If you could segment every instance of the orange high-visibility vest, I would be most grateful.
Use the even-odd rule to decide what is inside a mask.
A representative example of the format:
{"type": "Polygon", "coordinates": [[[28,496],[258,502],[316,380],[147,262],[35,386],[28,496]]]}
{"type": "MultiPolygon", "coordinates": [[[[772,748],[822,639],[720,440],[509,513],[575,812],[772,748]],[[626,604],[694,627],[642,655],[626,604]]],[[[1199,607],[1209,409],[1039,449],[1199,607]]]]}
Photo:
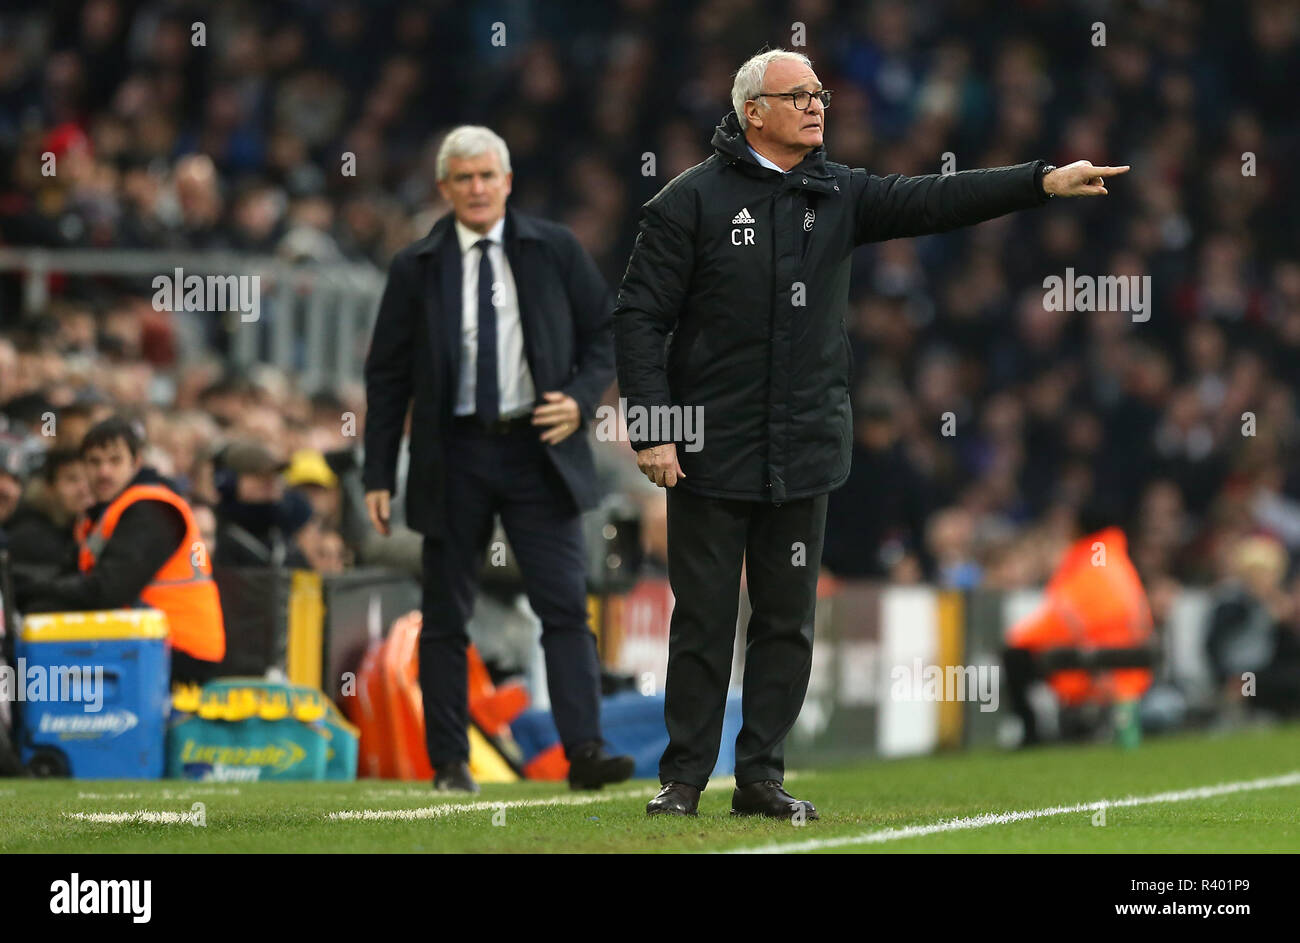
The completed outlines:
{"type": "MultiPolygon", "coordinates": [[[[1039,651],[1062,647],[1103,648],[1131,648],[1149,643],[1154,626],[1146,594],[1138,574],[1127,553],[1127,541],[1121,528],[1111,527],[1080,538],[1067,551],[1046,589],[1046,600],[1037,611],[1014,626],[1008,634],[1008,643],[1013,647],[1039,651]]],[[[1095,699],[1127,699],[1140,697],[1152,684],[1153,674],[1149,669],[1127,668],[1100,672],[1097,678],[1082,670],[1066,670],[1053,673],[1047,681],[1062,702],[1072,705],[1095,699]]]]}
{"type": "Polygon", "coordinates": [[[143,500],[162,501],[177,509],[184,518],[186,533],[180,545],[140,594],[140,601],[167,614],[172,646],[198,660],[220,662],[225,656],[225,637],[222,610],[207,551],[191,509],[184,499],[166,486],[143,484],[129,487],[113,500],[93,527],[89,519],[82,517],[77,526],[76,534],[80,547],[78,563],[81,572],[90,572],[125,510],[135,502],[143,500]]]}

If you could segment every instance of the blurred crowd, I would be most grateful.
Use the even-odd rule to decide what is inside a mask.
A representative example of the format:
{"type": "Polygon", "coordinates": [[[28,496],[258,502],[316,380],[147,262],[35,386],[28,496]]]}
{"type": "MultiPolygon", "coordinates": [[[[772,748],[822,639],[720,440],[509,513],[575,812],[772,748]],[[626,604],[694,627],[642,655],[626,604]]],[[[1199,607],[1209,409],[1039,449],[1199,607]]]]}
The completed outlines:
{"type": "MultiPolygon", "coordinates": [[[[145,444],[142,461],[189,501],[215,566],[306,567],[322,573],[340,573],[372,544],[361,504],[359,473],[350,439],[341,434],[340,415],[347,411],[342,401],[324,392],[308,398],[282,387],[211,376],[195,369],[166,408],[142,399],[112,400],[97,391],[69,397],[28,393],[11,400],[10,433],[0,438],[0,532],[12,553],[19,609],[26,588],[37,589],[43,580],[76,569],[76,544],[72,532],[75,518],[95,505],[81,455],[82,439],[92,426],[115,415],[130,417],[145,444]]],[[[0,338],[0,364],[21,364],[23,360],[0,338]]],[[[26,370],[15,369],[7,375],[23,377],[26,370]]]]}
{"type": "MultiPolygon", "coordinates": [[[[87,0],[77,3],[9,3],[0,15],[0,241],[9,246],[230,250],[326,264],[347,261],[380,268],[446,211],[434,184],[433,157],[442,132],[464,121],[492,125],[511,146],[515,205],[569,224],[616,286],[635,236],[638,207],[677,173],[708,156],[711,131],[728,110],[733,69],[764,44],[806,51],[834,100],[827,119],[830,158],[879,173],[929,173],[1042,159],[1133,165],[1101,201],[1063,201],[957,233],[862,247],[855,257],[850,331],[856,359],[856,447],[851,481],[832,497],[825,564],[835,575],[1006,589],[1043,583],[1086,500],[1117,507],[1157,612],[1182,584],[1239,584],[1243,542],[1263,536],[1283,552],[1270,606],[1290,618],[1300,593],[1292,562],[1300,545],[1297,401],[1300,373],[1300,129],[1300,3],[1289,0],[1123,3],[949,0],[612,0],[608,2],[185,2],[181,0],[87,0]],[[1151,276],[1149,319],[1125,311],[1059,312],[1045,307],[1043,278],[1077,274],[1151,276]],[[54,154],[59,172],[42,175],[43,155],[54,154]]],[[[328,573],[379,554],[348,497],[364,403],[357,385],[309,391],[273,368],[232,374],[208,325],[189,325],[122,281],[54,277],[48,309],[24,315],[18,277],[0,278],[0,403],[6,428],[0,455],[0,522],[16,513],[24,489],[72,514],[78,493],[40,465],[46,450],[75,446],[78,428],[113,411],[137,417],[147,433],[150,462],[211,513],[213,532],[233,522],[328,573]]],[[[662,498],[639,479],[625,443],[597,443],[607,482],[642,508],[644,545],[652,561],[663,548],[662,498]]]]}

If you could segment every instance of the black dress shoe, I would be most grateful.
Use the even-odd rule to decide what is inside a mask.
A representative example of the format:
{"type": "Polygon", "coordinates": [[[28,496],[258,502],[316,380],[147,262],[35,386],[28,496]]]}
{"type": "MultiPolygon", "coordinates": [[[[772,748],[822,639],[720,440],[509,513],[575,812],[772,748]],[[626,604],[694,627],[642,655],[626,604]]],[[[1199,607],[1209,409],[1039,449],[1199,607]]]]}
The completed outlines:
{"type": "Polygon", "coordinates": [[[781,783],[776,781],[761,781],[736,787],[733,793],[732,815],[761,815],[774,818],[789,819],[794,818],[801,810],[805,820],[817,820],[819,816],[811,801],[797,800],[785,791],[781,783]]]}
{"type": "Polygon", "coordinates": [[[678,782],[670,782],[663,785],[658,794],[647,804],[646,811],[648,815],[666,814],[673,815],[697,815],[700,790],[690,785],[678,782]]]}
{"type": "Polygon", "coordinates": [[[629,755],[614,756],[607,753],[603,745],[596,743],[576,747],[570,759],[570,766],[568,778],[571,789],[600,789],[606,784],[627,781],[632,775],[635,768],[635,760],[629,755]]]}
{"type": "Polygon", "coordinates": [[[438,792],[444,792],[478,794],[480,790],[478,785],[472,777],[467,763],[462,762],[443,765],[445,766],[435,769],[434,790],[438,792]]]}

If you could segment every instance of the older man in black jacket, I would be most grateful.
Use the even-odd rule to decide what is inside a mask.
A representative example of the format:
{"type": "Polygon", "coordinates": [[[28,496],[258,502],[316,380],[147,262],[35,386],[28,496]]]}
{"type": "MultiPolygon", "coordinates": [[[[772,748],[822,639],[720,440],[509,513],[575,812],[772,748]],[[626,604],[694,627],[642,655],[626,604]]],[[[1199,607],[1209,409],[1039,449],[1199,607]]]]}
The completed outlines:
{"type": "Polygon", "coordinates": [[[811,664],[816,585],[823,542],[827,495],[848,477],[852,438],[850,398],[851,351],[844,322],[853,248],[867,242],[946,231],[1047,202],[1050,197],[1105,193],[1104,178],[1126,171],[1079,162],[1057,169],[1038,161],[1010,167],[920,177],[878,176],[827,161],[822,141],[829,95],[803,55],[776,49],[751,58],[738,70],[732,92],[733,109],[713,136],[714,156],[678,176],[647,204],[614,313],[619,380],[639,467],[652,481],[668,489],[669,575],[675,597],[666,688],[669,744],[659,764],[663,788],[647,807],[648,813],[694,814],[719,748],[734,639],[742,560],[753,611],[747,630],[742,729],[736,743],[734,813],[816,819],[815,807],[783,791],[783,743],[804,702],[811,664]],[[653,420],[671,409],[697,411],[704,433],[679,453],[676,443],[687,438],[653,420]]]}
{"type": "Polygon", "coordinates": [[[575,788],[594,788],[631,777],[633,760],[606,753],[599,726],[600,669],[586,610],[586,566],[580,512],[596,505],[594,458],[582,430],[613,378],[611,293],[592,260],[568,229],[506,208],[512,177],[506,143],[487,128],[467,126],[453,130],[441,145],[437,163],[438,187],[453,209],[424,238],[398,253],[392,263],[365,368],[368,405],[363,476],[371,521],[386,534],[406,413],[411,406],[411,437],[406,512],[409,526],[423,534],[423,621],[419,659],[429,756],[438,790],[478,791],[468,769],[466,630],[495,515],[499,514],[516,556],[530,604],[541,621],[552,713],[570,765],[569,782],[575,788]]]}

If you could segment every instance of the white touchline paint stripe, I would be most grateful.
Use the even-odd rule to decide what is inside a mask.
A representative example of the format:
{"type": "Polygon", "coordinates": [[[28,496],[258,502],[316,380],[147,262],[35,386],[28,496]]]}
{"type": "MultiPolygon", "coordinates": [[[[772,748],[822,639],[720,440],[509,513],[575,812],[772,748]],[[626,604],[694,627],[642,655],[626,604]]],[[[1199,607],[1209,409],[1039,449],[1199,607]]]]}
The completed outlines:
{"type": "Polygon", "coordinates": [[[793,853],[864,844],[874,844],[946,832],[974,829],[1063,814],[1096,812],[1102,809],[1119,808],[1202,799],[1240,792],[1300,785],[1300,770],[1278,776],[1226,783],[1143,796],[1001,813],[989,813],[940,821],[929,825],[887,829],[854,835],[785,843],[779,842],[757,847],[727,850],[725,854],[770,854],[793,853]]]}
{"type": "Polygon", "coordinates": [[[431,792],[427,784],[422,788],[392,789],[381,789],[369,790],[365,792],[363,798],[368,799],[403,798],[428,798],[431,792]]]}
{"type": "MultiPolygon", "coordinates": [[[[165,800],[183,800],[196,796],[233,796],[239,794],[239,788],[225,789],[215,787],[211,788],[203,788],[185,789],[177,791],[166,789],[149,794],[149,798],[165,800]]],[[[77,796],[78,800],[115,800],[144,798],[146,793],[136,792],[102,793],[87,792],[78,792],[77,796]]]]}
{"type": "MultiPolygon", "coordinates": [[[[493,811],[503,808],[522,808],[556,806],[577,806],[623,799],[651,797],[658,792],[659,785],[636,789],[595,793],[588,795],[566,795],[514,800],[478,800],[471,802],[446,802],[414,809],[378,810],[344,810],[327,814],[326,819],[333,821],[364,820],[411,820],[443,817],[458,813],[493,811]]],[[[727,776],[711,780],[710,784],[717,788],[733,788],[735,777],[727,776]]]]}
{"type": "MultiPolygon", "coordinates": [[[[468,803],[445,803],[437,806],[400,810],[366,810],[329,813],[326,817],[331,820],[382,820],[386,819],[409,820],[441,817],[457,813],[541,806],[577,806],[628,798],[648,797],[654,794],[655,790],[645,789],[588,796],[541,798],[522,800],[484,801],[468,803]]],[[[192,813],[140,810],[132,812],[63,812],[66,818],[103,824],[124,823],[169,824],[189,824],[193,818],[192,813]]]]}
{"type": "MultiPolygon", "coordinates": [[[[462,803],[449,802],[435,806],[414,809],[345,811],[326,814],[328,820],[410,820],[441,817],[457,813],[481,811],[495,811],[502,808],[515,808],[557,806],[577,806],[630,798],[640,798],[654,795],[656,789],[640,789],[589,795],[462,803]]],[[[166,824],[191,824],[194,813],[140,810],[133,812],[65,812],[63,817],[102,824],[127,823],[166,824]]]]}
{"type": "MultiPolygon", "coordinates": [[[[558,806],[580,806],[623,799],[651,797],[659,790],[657,786],[599,793],[512,800],[482,800],[471,802],[446,802],[435,805],[413,809],[381,810],[345,810],[326,814],[326,819],[332,821],[363,820],[410,820],[445,817],[453,814],[515,808],[558,806]]],[[[118,823],[189,824],[192,820],[193,812],[167,812],[138,810],[133,812],[63,812],[65,818],[104,824],[118,823]]],[[[103,799],[139,797],[138,793],[103,794],[81,793],[78,797],[103,799]]],[[[731,788],[734,784],[734,777],[720,777],[711,782],[717,788],[731,788]]],[[[378,794],[404,795],[406,790],[379,790],[378,794]]],[[[408,796],[429,795],[425,790],[408,796]]],[[[368,794],[367,798],[379,797],[368,794]]]]}
{"type": "Polygon", "coordinates": [[[491,801],[487,800],[462,803],[450,802],[413,809],[381,810],[347,810],[329,813],[325,817],[332,821],[361,820],[410,820],[445,817],[454,814],[516,808],[559,806],[580,806],[622,799],[653,796],[658,789],[645,788],[641,789],[586,795],[491,801]]]}
{"type": "Polygon", "coordinates": [[[192,824],[194,820],[194,812],[167,812],[140,810],[133,812],[103,813],[62,813],[67,818],[104,824],[123,823],[174,824],[192,824]]]}

